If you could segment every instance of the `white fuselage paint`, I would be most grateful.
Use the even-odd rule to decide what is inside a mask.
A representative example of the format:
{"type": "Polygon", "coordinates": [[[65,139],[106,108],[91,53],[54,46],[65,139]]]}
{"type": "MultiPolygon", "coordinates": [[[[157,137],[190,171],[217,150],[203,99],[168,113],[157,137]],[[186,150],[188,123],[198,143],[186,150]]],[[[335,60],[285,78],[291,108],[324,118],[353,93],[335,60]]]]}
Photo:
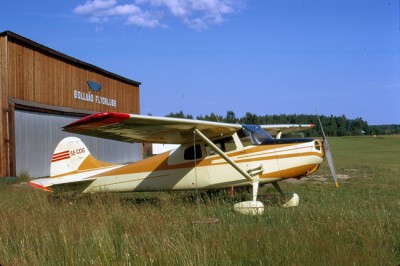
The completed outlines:
{"type": "MultiPolygon", "coordinates": [[[[169,152],[168,165],[172,167],[155,171],[144,171],[132,173],[123,171],[124,166],[120,168],[120,174],[100,176],[91,183],[84,191],[84,193],[103,192],[157,191],[164,190],[216,189],[234,186],[243,186],[251,184],[243,176],[230,165],[217,155],[207,156],[200,161],[207,161],[207,164],[201,164],[199,159],[195,168],[195,161],[188,161],[184,162],[183,155],[185,147],[180,146],[177,150],[169,152]],[[194,163],[188,167],[188,162],[194,163]]],[[[226,153],[240,168],[246,171],[262,166],[262,173],[260,177],[260,184],[269,183],[292,177],[299,178],[307,175],[315,171],[318,166],[323,160],[324,153],[322,149],[315,149],[314,140],[308,142],[285,145],[278,145],[272,149],[266,145],[265,150],[259,150],[255,152],[246,152],[255,147],[250,145],[242,150],[236,150],[226,153]]]]}

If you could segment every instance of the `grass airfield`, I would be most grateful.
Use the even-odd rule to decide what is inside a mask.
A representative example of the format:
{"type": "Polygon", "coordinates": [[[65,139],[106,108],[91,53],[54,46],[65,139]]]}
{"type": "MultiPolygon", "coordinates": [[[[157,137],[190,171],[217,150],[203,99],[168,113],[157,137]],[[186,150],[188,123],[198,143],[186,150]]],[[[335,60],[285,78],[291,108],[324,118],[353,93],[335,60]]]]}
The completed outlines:
{"type": "Polygon", "coordinates": [[[301,199],[298,207],[285,209],[274,206],[267,200],[276,193],[272,186],[261,187],[259,200],[265,201],[266,208],[262,216],[245,216],[232,211],[232,203],[244,198],[249,201],[250,195],[245,192],[236,194],[233,200],[223,193],[210,196],[202,193],[198,196],[195,192],[110,194],[70,198],[62,198],[31,188],[26,185],[0,180],[0,265],[228,265],[400,265],[400,136],[354,137],[329,138],[336,169],[339,176],[340,188],[335,189],[326,161],[316,174],[297,182],[280,182],[282,189],[286,192],[296,192],[301,199]]]}

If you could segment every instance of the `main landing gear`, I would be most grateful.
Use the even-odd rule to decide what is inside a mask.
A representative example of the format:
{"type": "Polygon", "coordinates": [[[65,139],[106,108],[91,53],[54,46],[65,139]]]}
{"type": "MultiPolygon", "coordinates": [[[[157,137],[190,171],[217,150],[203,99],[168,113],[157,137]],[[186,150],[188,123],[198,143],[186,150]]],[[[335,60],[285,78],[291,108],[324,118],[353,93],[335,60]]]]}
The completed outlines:
{"type": "MultiPolygon", "coordinates": [[[[253,201],[245,201],[234,204],[233,208],[236,212],[248,215],[262,215],[264,211],[264,207],[263,202],[257,201],[257,196],[259,183],[260,182],[256,181],[252,183],[253,187],[253,201]]],[[[273,186],[279,193],[279,197],[273,199],[274,203],[281,207],[287,208],[294,207],[299,205],[299,196],[295,193],[284,193],[277,182],[272,182],[273,186]]]]}
{"type": "Polygon", "coordinates": [[[286,208],[291,207],[295,207],[299,205],[299,196],[295,193],[284,193],[277,182],[273,182],[272,184],[277,191],[279,192],[280,196],[279,205],[282,207],[286,208]]]}

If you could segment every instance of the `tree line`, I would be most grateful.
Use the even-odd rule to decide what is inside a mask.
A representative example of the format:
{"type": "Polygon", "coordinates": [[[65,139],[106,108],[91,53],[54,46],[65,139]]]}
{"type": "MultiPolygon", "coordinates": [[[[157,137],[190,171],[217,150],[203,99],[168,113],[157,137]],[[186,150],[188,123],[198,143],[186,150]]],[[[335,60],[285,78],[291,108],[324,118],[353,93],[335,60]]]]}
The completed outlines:
{"type": "MultiPolygon", "coordinates": [[[[201,115],[196,117],[195,119],[202,120],[228,123],[251,124],[312,124],[316,125],[313,129],[305,131],[302,133],[305,137],[314,136],[320,136],[322,133],[319,124],[317,115],[292,114],[290,115],[283,114],[277,115],[265,115],[261,116],[247,112],[244,117],[237,117],[233,111],[227,111],[225,116],[215,114],[213,112],[209,115],[201,115]]],[[[375,125],[369,126],[368,123],[361,118],[349,119],[344,115],[340,116],[327,116],[321,115],[320,118],[325,134],[329,136],[348,136],[371,135],[400,134],[400,125],[375,125]]],[[[176,113],[171,112],[167,117],[185,118],[194,119],[192,115],[187,115],[181,111],[176,113]]]]}

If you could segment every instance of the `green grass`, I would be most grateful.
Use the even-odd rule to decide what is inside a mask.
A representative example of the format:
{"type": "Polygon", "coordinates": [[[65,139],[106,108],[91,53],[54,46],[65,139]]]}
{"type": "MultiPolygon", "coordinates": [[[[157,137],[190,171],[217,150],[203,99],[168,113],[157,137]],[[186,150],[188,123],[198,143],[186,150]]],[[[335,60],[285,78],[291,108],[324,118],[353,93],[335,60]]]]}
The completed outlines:
{"type": "MultiPolygon", "coordinates": [[[[399,197],[400,159],[400,136],[383,137],[349,137],[329,139],[338,174],[350,176],[348,180],[340,180],[340,188],[336,190],[333,181],[320,182],[314,177],[307,178],[306,182],[299,184],[281,182],[282,190],[296,192],[300,197],[300,206],[288,209],[266,206],[264,215],[255,217],[238,214],[232,211],[230,200],[219,195],[199,202],[188,200],[189,193],[149,193],[100,195],[88,197],[49,199],[47,193],[5,180],[0,182],[0,265],[224,265],[400,265],[400,201],[399,197]],[[219,223],[192,223],[210,217],[218,218],[219,223]]],[[[316,175],[329,176],[329,170],[325,162],[316,175]]],[[[271,187],[261,188],[261,194],[274,191],[271,187]]]]}

